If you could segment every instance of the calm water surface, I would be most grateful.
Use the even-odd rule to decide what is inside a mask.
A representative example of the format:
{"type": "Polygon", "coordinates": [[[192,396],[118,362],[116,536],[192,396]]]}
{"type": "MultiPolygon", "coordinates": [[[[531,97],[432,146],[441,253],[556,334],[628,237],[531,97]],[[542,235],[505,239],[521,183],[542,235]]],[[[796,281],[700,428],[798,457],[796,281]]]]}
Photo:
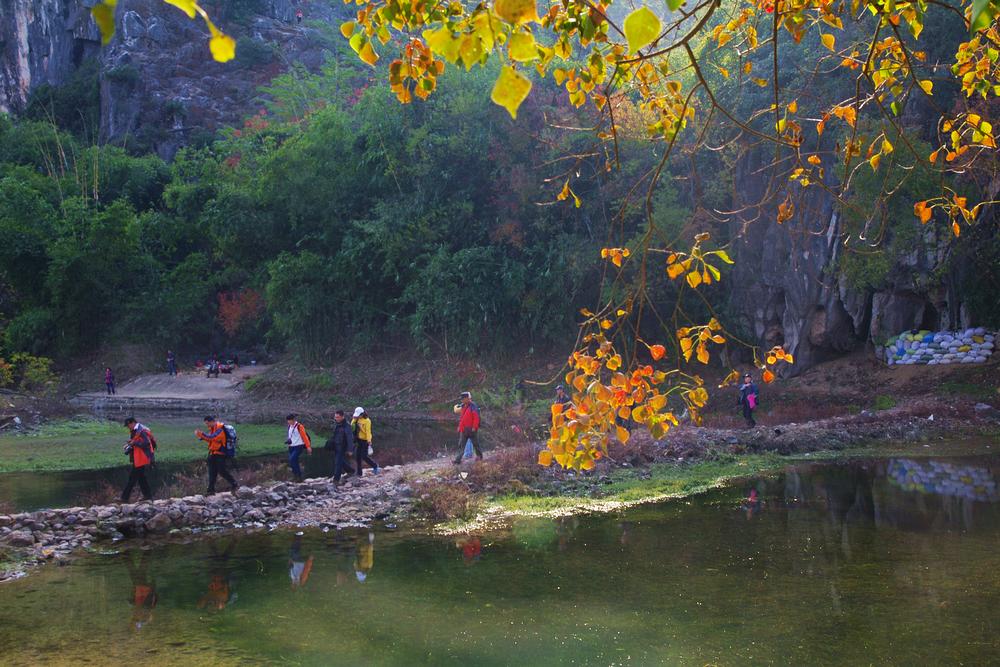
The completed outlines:
{"type": "Polygon", "coordinates": [[[239,664],[347,665],[759,664],[858,665],[990,664],[1000,662],[1000,517],[997,486],[999,458],[895,459],[793,468],[777,477],[746,482],[685,501],[643,507],[617,515],[517,522],[507,531],[443,538],[385,531],[276,533],[222,538],[89,557],[64,568],[51,567],[0,588],[0,663],[7,665],[80,664],[234,665],[239,664]]]}

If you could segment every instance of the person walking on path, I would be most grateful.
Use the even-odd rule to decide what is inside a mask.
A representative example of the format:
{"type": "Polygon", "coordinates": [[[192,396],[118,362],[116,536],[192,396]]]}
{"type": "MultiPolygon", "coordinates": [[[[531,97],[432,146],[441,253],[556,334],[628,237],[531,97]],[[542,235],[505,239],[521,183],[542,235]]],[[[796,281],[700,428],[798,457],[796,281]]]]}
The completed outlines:
{"type": "Polygon", "coordinates": [[[226,441],[226,436],[223,424],[213,416],[206,416],[204,420],[207,431],[195,430],[196,437],[208,443],[208,456],[207,461],[209,478],[208,483],[207,495],[213,495],[215,491],[216,480],[220,476],[229,483],[234,493],[240,486],[227,469],[226,462],[227,458],[225,453],[226,441]]]}
{"type": "Polygon", "coordinates": [[[122,492],[121,499],[123,503],[129,502],[134,486],[138,483],[144,500],[152,500],[152,493],[146,475],[147,471],[154,461],[154,454],[156,447],[156,441],[149,429],[136,421],[134,417],[129,417],[124,422],[124,426],[129,429],[130,438],[124,449],[125,454],[130,457],[131,468],[128,480],[122,492]]]}
{"type": "Polygon", "coordinates": [[[377,463],[371,458],[372,452],[372,427],[370,418],[362,407],[356,407],[351,424],[355,443],[355,460],[357,477],[361,477],[363,473],[363,463],[367,462],[373,469],[373,474],[379,474],[381,470],[377,463]]]}
{"type": "Polygon", "coordinates": [[[352,429],[346,421],[344,411],[336,410],[334,418],[334,431],[324,445],[324,449],[332,450],[334,465],[333,477],[336,484],[340,482],[342,474],[352,475],[355,469],[347,462],[347,456],[353,445],[353,436],[352,429]]]}
{"type": "Polygon", "coordinates": [[[116,395],[115,380],[113,372],[110,367],[106,367],[105,374],[105,386],[106,384],[107,395],[116,395]]]}
{"type": "Polygon", "coordinates": [[[177,374],[176,359],[174,353],[168,349],[167,354],[167,359],[168,375],[172,376],[176,376],[177,374]]]}
{"type": "Polygon", "coordinates": [[[556,393],[555,398],[553,403],[562,405],[565,410],[566,404],[571,404],[572,400],[565,390],[562,384],[556,387],[556,393]]]}
{"type": "Polygon", "coordinates": [[[755,427],[756,423],[753,417],[753,412],[757,405],[759,394],[757,386],[753,381],[750,373],[746,373],[743,382],[739,388],[739,395],[738,404],[742,409],[742,413],[748,427],[755,427]]]}
{"type": "Polygon", "coordinates": [[[301,468],[299,463],[299,459],[303,451],[311,455],[311,442],[304,426],[297,421],[296,415],[290,414],[285,418],[288,425],[288,436],[285,443],[288,447],[288,461],[295,480],[301,482],[303,478],[301,468]]]}
{"type": "Polygon", "coordinates": [[[458,428],[459,436],[459,454],[454,462],[456,466],[461,464],[466,441],[471,439],[477,460],[483,460],[478,438],[478,431],[480,427],[480,419],[479,408],[472,400],[470,391],[460,393],[461,404],[455,408],[461,413],[458,428]]]}

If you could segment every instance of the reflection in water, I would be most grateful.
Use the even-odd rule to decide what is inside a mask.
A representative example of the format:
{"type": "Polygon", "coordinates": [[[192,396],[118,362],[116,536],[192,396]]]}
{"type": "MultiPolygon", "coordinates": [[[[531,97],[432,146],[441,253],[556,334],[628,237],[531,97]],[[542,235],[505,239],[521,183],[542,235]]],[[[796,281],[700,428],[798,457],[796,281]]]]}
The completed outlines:
{"type": "MultiPolygon", "coordinates": [[[[1000,503],[904,490],[891,478],[892,461],[797,467],[780,476],[756,480],[681,501],[633,508],[616,516],[588,516],[516,521],[509,530],[456,538],[350,530],[294,534],[278,531],[160,546],[147,552],[85,558],[68,568],[48,568],[0,588],[0,665],[131,664],[149,660],[148,646],[171,647],[155,654],[157,667],[172,665],[484,665],[641,664],[692,665],[995,664],[1000,651],[1000,578],[995,577],[1000,530],[1000,503]],[[122,599],[132,600],[132,630],[125,626],[122,599]],[[379,576],[373,576],[375,535],[379,541],[379,576]],[[141,626],[144,641],[128,641],[141,626]],[[240,603],[235,606],[234,581],[239,585],[240,603]]],[[[964,460],[953,465],[992,470],[981,462],[964,460]]]]}
{"type": "Polygon", "coordinates": [[[972,500],[993,502],[997,500],[997,484],[990,470],[986,467],[956,464],[948,461],[931,460],[924,462],[907,459],[894,459],[889,461],[888,472],[889,480],[905,490],[948,496],[956,496],[972,500]]]}
{"type": "Polygon", "coordinates": [[[372,532],[368,532],[366,537],[360,535],[357,539],[357,553],[355,561],[355,574],[358,581],[364,583],[373,567],[374,559],[374,544],[375,534],[372,532]]]}
{"type": "Polygon", "coordinates": [[[158,600],[155,586],[149,573],[150,551],[143,550],[139,553],[138,564],[132,554],[128,554],[125,563],[132,585],[132,596],[130,601],[133,607],[131,619],[131,626],[134,630],[138,631],[153,620],[153,612],[158,600]]]}
{"type": "Polygon", "coordinates": [[[209,547],[210,553],[208,558],[210,579],[209,579],[207,592],[199,599],[197,605],[199,609],[207,608],[211,610],[221,611],[236,600],[236,594],[232,592],[232,568],[229,562],[236,544],[236,538],[228,539],[224,548],[220,550],[219,542],[212,542],[209,547]]]}
{"type": "Polygon", "coordinates": [[[301,553],[302,547],[302,537],[303,533],[297,532],[293,539],[290,551],[289,566],[289,574],[291,581],[292,590],[302,588],[307,582],[312,570],[314,559],[312,555],[304,558],[301,553]]]}

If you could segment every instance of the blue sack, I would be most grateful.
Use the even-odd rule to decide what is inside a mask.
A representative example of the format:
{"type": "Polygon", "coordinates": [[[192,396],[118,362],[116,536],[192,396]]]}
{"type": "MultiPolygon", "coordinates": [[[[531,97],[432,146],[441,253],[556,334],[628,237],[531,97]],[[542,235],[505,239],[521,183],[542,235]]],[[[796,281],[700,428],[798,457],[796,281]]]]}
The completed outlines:
{"type": "Polygon", "coordinates": [[[474,452],[471,438],[467,439],[463,456],[463,458],[473,458],[474,452]]]}

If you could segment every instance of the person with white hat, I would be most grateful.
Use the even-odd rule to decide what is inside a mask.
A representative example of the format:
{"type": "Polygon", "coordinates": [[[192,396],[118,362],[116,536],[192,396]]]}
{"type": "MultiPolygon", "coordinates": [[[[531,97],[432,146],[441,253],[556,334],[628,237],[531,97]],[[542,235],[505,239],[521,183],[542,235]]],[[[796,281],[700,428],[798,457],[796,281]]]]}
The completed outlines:
{"type": "Polygon", "coordinates": [[[379,474],[381,470],[377,463],[371,458],[373,451],[371,446],[372,440],[372,428],[370,419],[363,407],[356,407],[351,424],[354,436],[356,473],[359,478],[363,473],[363,462],[367,462],[373,469],[373,474],[379,474]]]}

